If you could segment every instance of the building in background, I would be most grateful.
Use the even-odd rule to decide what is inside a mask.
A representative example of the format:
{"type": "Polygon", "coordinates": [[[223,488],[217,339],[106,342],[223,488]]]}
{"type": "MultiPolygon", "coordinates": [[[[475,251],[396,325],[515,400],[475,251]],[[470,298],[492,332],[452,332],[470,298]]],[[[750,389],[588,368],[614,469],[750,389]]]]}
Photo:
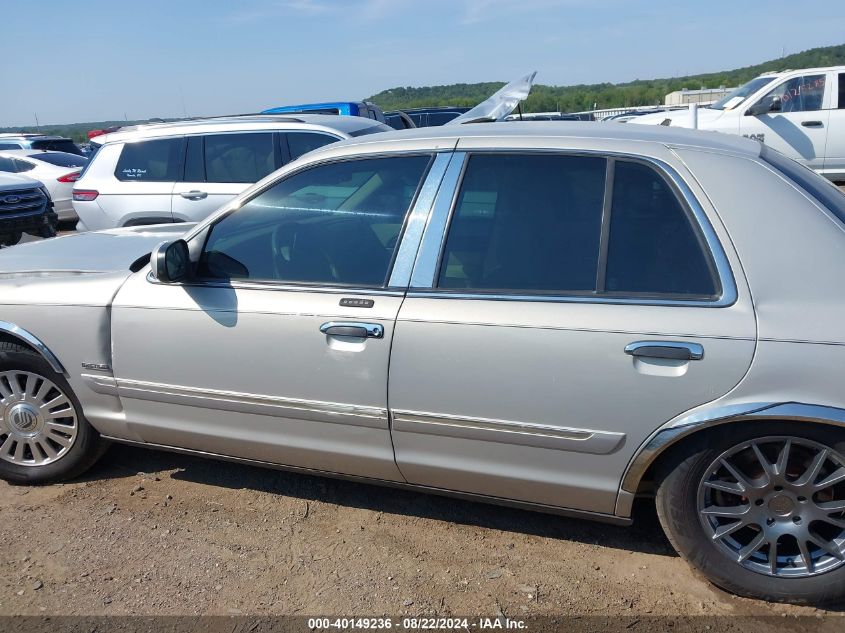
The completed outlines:
{"type": "Polygon", "coordinates": [[[664,101],[664,105],[669,106],[678,106],[687,105],[691,103],[708,104],[722,98],[734,89],[721,86],[718,88],[704,88],[696,90],[684,89],[667,94],[664,101]]]}

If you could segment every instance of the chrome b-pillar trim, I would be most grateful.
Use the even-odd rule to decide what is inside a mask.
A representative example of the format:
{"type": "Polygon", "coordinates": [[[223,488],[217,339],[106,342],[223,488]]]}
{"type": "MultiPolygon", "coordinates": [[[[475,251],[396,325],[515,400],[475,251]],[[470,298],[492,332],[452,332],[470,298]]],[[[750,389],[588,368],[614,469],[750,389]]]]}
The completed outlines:
{"type": "Polygon", "coordinates": [[[12,323],[0,321],[0,332],[4,332],[24,342],[35,349],[50,365],[54,371],[63,375],[67,375],[62,365],[58,359],[46,345],[41,340],[31,333],[24,329],[12,323]]]}

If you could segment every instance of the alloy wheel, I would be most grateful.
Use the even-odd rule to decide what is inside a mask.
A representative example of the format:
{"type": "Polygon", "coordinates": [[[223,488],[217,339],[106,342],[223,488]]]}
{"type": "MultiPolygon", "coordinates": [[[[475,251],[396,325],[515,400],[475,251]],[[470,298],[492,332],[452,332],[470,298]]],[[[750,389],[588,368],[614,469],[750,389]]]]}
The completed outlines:
{"type": "Polygon", "coordinates": [[[780,436],[757,439],[739,444],[720,455],[707,469],[699,485],[697,501],[699,516],[706,533],[722,553],[751,571],[776,577],[809,577],[830,571],[845,563],[845,458],[831,448],[804,438],[780,436]]]}
{"type": "Polygon", "coordinates": [[[50,380],[40,375],[25,371],[2,371],[0,375],[0,459],[19,466],[42,466],[57,461],[72,447],[77,436],[79,427],[75,408],[66,394],[50,380]]]}

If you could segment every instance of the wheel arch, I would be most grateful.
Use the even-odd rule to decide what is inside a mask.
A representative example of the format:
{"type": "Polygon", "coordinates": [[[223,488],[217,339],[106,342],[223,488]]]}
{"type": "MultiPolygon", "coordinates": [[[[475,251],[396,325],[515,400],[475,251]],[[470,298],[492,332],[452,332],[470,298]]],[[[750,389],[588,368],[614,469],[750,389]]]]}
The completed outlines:
{"type": "Polygon", "coordinates": [[[618,493],[615,513],[619,516],[630,516],[634,498],[640,488],[641,483],[647,480],[657,464],[681,443],[717,427],[732,424],[756,421],[791,421],[845,428],[845,409],[815,404],[787,401],[788,402],[745,403],[700,410],[676,419],[657,430],[641,445],[629,462],[621,481],[618,493]]]}
{"type": "Polygon", "coordinates": [[[12,323],[4,321],[0,321],[0,340],[4,340],[24,345],[45,359],[50,365],[53,370],[62,375],[67,376],[67,373],[57,357],[40,339],[30,332],[12,323]]]}

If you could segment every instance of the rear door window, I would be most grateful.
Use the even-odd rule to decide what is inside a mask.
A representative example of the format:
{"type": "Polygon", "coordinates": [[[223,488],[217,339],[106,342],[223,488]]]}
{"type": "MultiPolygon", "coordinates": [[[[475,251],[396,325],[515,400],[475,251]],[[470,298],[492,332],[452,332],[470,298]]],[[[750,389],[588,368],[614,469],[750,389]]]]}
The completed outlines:
{"type": "Polygon", "coordinates": [[[712,267],[701,238],[691,223],[690,218],[669,184],[650,166],[639,163],[617,161],[615,166],[605,282],[605,290],[610,294],[639,295],[676,295],[690,297],[711,298],[717,294],[712,267]]]}
{"type": "Polygon", "coordinates": [[[845,73],[840,73],[838,76],[838,109],[845,109],[845,73]]]}
{"type": "Polygon", "coordinates": [[[271,173],[280,166],[272,132],[256,132],[208,135],[204,136],[204,160],[206,181],[222,183],[254,183],[271,173]]]}
{"type": "Polygon", "coordinates": [[[125,143],[118,160],[115,175],[118,180],[132,182],[174,182],[180,179],[182,171],[184,144],[184,138],[169,138],[125,143]]]}
{"type": "Polygon", "coordinates": [[[599,258],[606,163],[605,158],[555,155],[476,155],[470,157],[447,238],[438,283],[439,288],[512,293],[586,293],[595,291],[599,258]]]}
{"type": "Polygon", "coordinates": [[[338,141],[339,139],[333,136],[327,134],[307,132],[290,132],[286,134],[290,155],[290,159],[294,160],[307,153],[321,147],[338,141]]]}

